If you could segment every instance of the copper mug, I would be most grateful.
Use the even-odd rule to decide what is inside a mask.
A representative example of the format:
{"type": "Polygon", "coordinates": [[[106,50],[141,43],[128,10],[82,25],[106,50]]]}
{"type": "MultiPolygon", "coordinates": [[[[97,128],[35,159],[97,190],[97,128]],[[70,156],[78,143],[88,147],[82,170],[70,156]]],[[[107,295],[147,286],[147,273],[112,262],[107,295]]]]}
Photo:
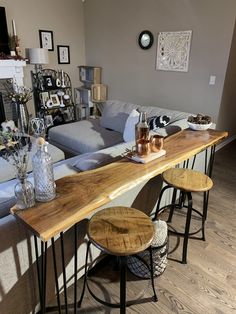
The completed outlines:
{"type": "Polygon", "coordinates": [[[160,135],[152,135],[150,138],[150,148],[152,152],[158,152],[163,148],[164,142],[164,137],[160,135]]]}
{"type": "Polygon", "coordinates": [[[145,139],[139,139],[141,140],[137,140],[136,145],[136,154],[141,157],[143,157],[149,155],[151,151],[150,146],[150,141],[145,139]]]}

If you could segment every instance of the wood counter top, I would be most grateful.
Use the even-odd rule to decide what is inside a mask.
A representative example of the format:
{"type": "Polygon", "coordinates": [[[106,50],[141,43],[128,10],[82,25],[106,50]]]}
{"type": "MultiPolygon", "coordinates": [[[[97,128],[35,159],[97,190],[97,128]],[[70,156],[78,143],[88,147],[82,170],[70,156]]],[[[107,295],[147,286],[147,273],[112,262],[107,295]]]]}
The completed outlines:
{"type": "Polygon", "coordinates": [[[165,139],[164,144],[166,155],[155,160],[147,164],[141,164],[133,162],[125,158],[118,161],[97,169],[83,172],[62,178],[56,181],[57,189],[57,195],[55,199],[46,203],[41,203],[37,202],[35,206],[26,210],[19,210],[12,208],[11,213],[24,224],[29,229],[43,241],[46,241],[85,218],[99,207],[105,204],[144,181],[152,178],[169,168],[174,166],[222,140],[228,136],[227,132],[213,130],[199,131],[194,131],[187,129],[179,132],[165,139]]]}

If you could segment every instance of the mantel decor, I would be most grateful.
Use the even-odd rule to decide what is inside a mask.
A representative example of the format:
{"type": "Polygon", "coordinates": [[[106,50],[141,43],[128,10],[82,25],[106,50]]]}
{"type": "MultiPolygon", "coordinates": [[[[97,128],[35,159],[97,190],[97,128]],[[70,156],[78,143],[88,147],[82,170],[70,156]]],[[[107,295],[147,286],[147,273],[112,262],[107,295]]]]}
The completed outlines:
{"type": "Polygon", "coordinates": [[[189,31],[167,32],[160,32],[158,38],[156,68],[157,70],[174,71],[188,72],[189,58],[190,47],[191,41],[192,31],[190,29],[189,31]]]}

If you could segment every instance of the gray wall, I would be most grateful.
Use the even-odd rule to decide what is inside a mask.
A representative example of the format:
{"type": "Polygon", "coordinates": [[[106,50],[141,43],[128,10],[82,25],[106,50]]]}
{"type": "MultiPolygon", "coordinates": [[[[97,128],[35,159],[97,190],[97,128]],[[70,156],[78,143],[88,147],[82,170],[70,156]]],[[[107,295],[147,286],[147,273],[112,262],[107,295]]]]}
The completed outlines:
{"type": "MultiPolygon", "coordinates": [[[[39,47],[39,29],[48,30],[53,31],[54,39],[54,51],[49,52],[49,58],[50,64],[43,67],[45,68],[62,69],[70,75],[74,87],[79,86],[79,72],[77,66],[85,62],[84,22],[83,7],[82,1],[74,0],[67,1],[61,0],[1,0],[0,5],[6,8],[8,27],[8,31],[12,34],[12,19],[14,19],[16,24],[17,33],[20,39],[20,47],[22,52],[22,56],[25,56],[25,48],[39,47]],[[59,65],[57,58],[57,45],[70,45],[70,55],[71,63],[67,65],[68,64],[59,65]]],[[[32,64],[27,66],[25,69],[25,84],[30,87],[32,86],[30,72],[33,68],[32,64]]],[[[28,104],[30,112],[34,113],[33,101],[28,104]]]]}
{"type": "Polygon", "coordinates": [[[152,105],[196,113],[201,112],[211,115],[216,123],[218,115],[229,54],[235,18],[236,6],[236,0],[108,0],[85,0],[85,31],[86,61],[88,65],[97,65],[103,67],[103,82],[109,86],[108,94],[110,99],[119,99],[141,104],[152,105]],[[189,69],[188,73],[160,71],[155,71],[157,36],[159,31],[178,31],[180,30],[193,30],[189,69]],[[139,48],[137,42],[138,34],[146,28],[154,34],[154,44],[151,49],[144,51],[139,48]],[[209,75],[216,75],[216,82],[215,86],[209,86],[209,75]]]}

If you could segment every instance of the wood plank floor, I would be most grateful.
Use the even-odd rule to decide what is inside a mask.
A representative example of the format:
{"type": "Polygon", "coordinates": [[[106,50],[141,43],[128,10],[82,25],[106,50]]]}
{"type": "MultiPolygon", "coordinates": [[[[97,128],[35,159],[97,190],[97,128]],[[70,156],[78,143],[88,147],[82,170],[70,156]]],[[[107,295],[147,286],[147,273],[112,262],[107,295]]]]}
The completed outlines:
{"type": "MultiPolygon", "coordinates": [[[[206,225],[206,241],[190,240],[188,254],[188,265],[183,265],[174,259],[180,259],[182,252],[182,242],[174,252],[170,254],[167,268],[163,275],[155,280],[155,284],[157,289],[159,300],[157,303],[150,302],[143,304],[136,304],[126,309],[128,313],[161,313],[165,314],[176,313],[194,313],[225,314],[236,313],[236,195],[236,140],[216,153],[213,175],[214,187],[210,194],[207,224],[206,225]]],[[[98,296],[101,293],[108,301],[110,295],[119,295],[118,273],[111,272],[109,264],[94,276],[90,287],[95,291],[98,296]],[[102,282],[105,286],[100,286],[102,282]]],[[[79,313],[119,313],[119,310],[107,308],[94,301],[87,291],[79,313]]],[[[128,298],[132,298],[138,295],[141,290],[148,285],[148,281],[138,280],[129,274],[127,285],[127,294],[128,298]]],[[[171,237],[170,242],[170,247],[173,248],[176,243],[176,238],[171,237]]],[[[150,297],[152,293],[151,287],[149,286],[144,297],[150,297]]],[[[200,202],[197,195],[194,199],[195,204],[200,202]]],[[[82,284],[81,278],[77,285],[79,290],[82,284]]],[[[73,301],[73,294],[71,290],[69,296],[73,301]]]]}

